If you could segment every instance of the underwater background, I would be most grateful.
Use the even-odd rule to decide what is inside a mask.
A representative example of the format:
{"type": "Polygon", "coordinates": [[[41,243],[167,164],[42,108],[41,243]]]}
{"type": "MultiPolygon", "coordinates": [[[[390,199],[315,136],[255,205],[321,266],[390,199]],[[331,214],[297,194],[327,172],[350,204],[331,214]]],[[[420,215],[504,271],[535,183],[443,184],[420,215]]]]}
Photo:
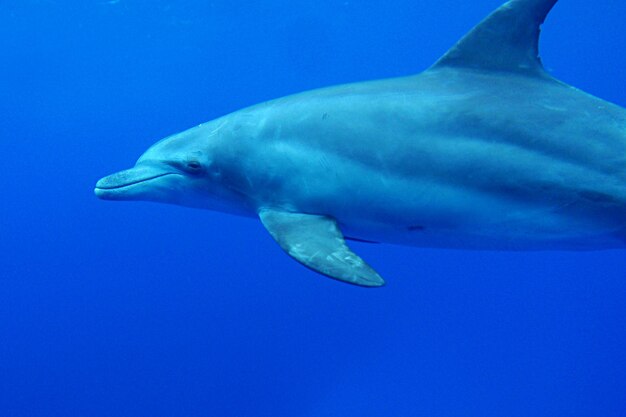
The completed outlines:
{"type": "MultiPolygon", "coordinates": [[[[341,83],[414,74],[427,68],[466,32],[500,4],[500,0],[270,1],[0,0],[0,417],[53,416],[288,416],[292,417],[465,416],[572,416],[626,417],[626,251],[517,253],[453,251],[358,243],[350,245],[388,280],[385,288],[368,290],[339,283],[309,271],[286,256],[257,220],[155,203],[99,201],[92,192],[97,179],[130,166],[155,140],[246,106],[299,91],[341,83]]],[[[556,77],[611,102],[626,106],[626,2],[619,0],[560,0],[546,21],[540,49],[545,65],[556,77]]]]}

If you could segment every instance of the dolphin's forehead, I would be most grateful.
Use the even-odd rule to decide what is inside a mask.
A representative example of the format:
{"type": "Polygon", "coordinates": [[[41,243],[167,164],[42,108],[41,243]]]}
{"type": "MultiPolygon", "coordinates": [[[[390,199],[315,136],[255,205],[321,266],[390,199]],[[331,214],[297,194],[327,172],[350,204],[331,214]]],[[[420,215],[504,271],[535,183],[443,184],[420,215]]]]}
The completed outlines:
{"type": "Polygon", "coordinates": [[[188,154],[200,154],[206,150],[212,138],[215,137],[216,130],[211,123],[199,125],[190,129],[165,137],[154,144],[141,156],[140,160],[151,159],[163,159],[181,156],[188,154]]]}

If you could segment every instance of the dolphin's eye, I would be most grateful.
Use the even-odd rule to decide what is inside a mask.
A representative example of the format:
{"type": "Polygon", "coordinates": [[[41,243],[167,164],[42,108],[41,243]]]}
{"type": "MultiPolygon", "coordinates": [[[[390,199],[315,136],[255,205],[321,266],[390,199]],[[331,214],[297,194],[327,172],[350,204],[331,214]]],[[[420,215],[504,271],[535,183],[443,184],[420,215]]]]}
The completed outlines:
{"type": "Polygon", "coordinates": [[[189,160],[182,164],[182,168],[186,171],[190,173],[196,174],[201,172],[203,168],[201,163],[196,160],[189,160]]]}

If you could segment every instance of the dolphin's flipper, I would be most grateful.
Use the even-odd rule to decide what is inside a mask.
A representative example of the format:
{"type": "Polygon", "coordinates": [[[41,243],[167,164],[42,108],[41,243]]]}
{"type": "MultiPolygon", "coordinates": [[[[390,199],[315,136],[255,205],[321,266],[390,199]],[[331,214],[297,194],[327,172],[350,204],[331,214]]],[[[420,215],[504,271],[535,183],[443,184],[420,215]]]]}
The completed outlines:
{"type": "Polygon", "coordinates": [[[500,7],[469,32],[438,61],[432,68],[451,67],[471,68],[480,70],[524,73],[528,75],[551,78],[543,68],[538,52],[538,45],[541,25],[557,0],[511,0],[500,7]]]}
{"type": "Polygon", "coordinates": [[[292,257],[304,265],[318,272],[335,279],[362,286],[375,287],[384,285],[384,280],[364,261],[347,247],[342,234],[334,220],[325,216],[286,212],[269,209],[263,209],[258,213],[262,223],[279,245],[292,257]]]}

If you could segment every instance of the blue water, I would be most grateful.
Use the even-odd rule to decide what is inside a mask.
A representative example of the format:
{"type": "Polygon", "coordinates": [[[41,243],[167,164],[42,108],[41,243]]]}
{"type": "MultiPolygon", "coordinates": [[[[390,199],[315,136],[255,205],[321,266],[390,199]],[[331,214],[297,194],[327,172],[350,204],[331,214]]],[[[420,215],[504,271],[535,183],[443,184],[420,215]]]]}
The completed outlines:
{"type": "MultiPolygon", "coordinates": [[[[423,70],[498,4],[500,0],[272,1],[4,0],[0,10],[0,417],[78,416],[255,416],[290,417],[467,416],[626,417],[626,250],[591,253],[506,253],[450,251],[352,243],[353,248],[387,279],[387,287],[369,291],[321,277],[286,257],[257,220],[152,203],[99,201],[92,192],[96,179],[129,166],[155,140],[247,105],[307,89],[346,82],[412,74],[423,70]]],[[[547,20],[541,49],[545,64],[559,79],[626,107],[626,1],[561,1],[547,20]]]]}

